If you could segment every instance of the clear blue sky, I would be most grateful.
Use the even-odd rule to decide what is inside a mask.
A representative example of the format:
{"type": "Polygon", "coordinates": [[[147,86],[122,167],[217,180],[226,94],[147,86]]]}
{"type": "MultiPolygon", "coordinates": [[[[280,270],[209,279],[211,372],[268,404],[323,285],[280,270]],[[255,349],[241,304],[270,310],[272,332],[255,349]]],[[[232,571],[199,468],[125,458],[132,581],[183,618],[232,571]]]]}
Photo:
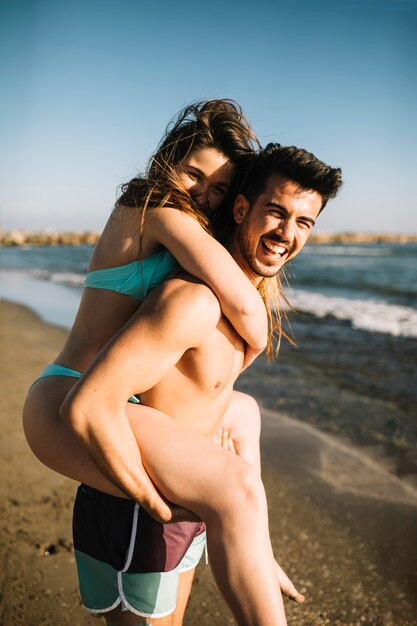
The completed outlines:
{"type": "Polygon", "coordinates": [[[328,206],[318,222],[318,230],[417,232],[416,172],[417,130],[417,0],[257,0],[150,2],[139,0],[2,0],[0,43],[2,96],[0,100],[1,137],[0,178],[1,221],[3,228],[101,229],[115,201],[117,186],[143,168],[170,118],[187,103],[198,99],[226,97],[238,99],[263,143],[272,140],[307,148],[326,161],[344,170],[345,186],[341,196],[328,206]]]}

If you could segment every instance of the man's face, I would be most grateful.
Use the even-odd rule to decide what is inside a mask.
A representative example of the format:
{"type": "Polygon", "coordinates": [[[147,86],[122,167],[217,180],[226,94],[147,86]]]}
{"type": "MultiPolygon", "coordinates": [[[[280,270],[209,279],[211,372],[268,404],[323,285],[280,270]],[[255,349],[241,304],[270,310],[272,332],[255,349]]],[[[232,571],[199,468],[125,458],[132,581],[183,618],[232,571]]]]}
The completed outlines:
{"type": "Polygon", "coordinates": [[[234,216],[237,226],[233,243],[233,251],[241,266],[256,284],[263,277],[273,277],[291,259],[295,257],[305,244],[322,206],[322,197],[316,192],[303,189],[290,180],[275,173],[268,178],[266,188],[251,205],[243,195],[237,197],[234,206],[234,216]]]}

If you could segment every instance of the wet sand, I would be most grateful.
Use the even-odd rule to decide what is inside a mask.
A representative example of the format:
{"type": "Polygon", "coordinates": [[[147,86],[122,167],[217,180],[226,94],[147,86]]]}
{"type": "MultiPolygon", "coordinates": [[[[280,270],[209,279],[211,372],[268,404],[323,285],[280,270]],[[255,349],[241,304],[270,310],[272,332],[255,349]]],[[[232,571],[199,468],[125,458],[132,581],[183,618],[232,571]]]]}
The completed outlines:
{"type": "MultiPolygon", "coordinates": [[[[285,600],[289,626],[320,626],[325,624],[345,626],[403,626],[415,623],[417,612],[416,536],[417,524],[417,496],[412,486],[392,474],[363,450],[269,409],[263,409],[263,476],[268,494],[272,542],[280,562],[307,598],[302,607],[285,600]]],[[[42,322],[31,311],[19,305],[1,303],[1,470],[0,493],[1,503],[0,574],[1,598],[0,623],[6,626],[54,626],[64,624],[84,626],[104,623],[102,619],[93,617],[82,609],[78,595],[71,539],[71,510],[76,484],[42,467],[26,445],[21,426],[21,408],[27,388],[47,363],[53,359],[64,341],[67,332],[42,322]]],[[[200,563],[185,621],[186,626],[206,626],[234,623],[217,592],[208,567],[200,563]]],[[[257,397],[262,404],[261,380],[257,397]]]]}

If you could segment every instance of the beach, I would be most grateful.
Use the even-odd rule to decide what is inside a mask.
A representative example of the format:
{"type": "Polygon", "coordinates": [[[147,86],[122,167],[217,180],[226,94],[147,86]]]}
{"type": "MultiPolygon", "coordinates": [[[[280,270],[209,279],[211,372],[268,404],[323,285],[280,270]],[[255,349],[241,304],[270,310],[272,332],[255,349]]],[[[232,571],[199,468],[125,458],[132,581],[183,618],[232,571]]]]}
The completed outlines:
{"type": "MultiPolygon", "coordinates": [[[[416,551],[417,495],[412,481],[404,480],[371,453],[347,440],[292,418],[265,402],[263,412],[262,446],[263,476],[269,503],[271,536],[275,552],[281,564],[307,598],[303,607],[285,600],[289,626],[341,625],[400,626],[414,624],[417,608],[416,551]]],[[[71,536],[71,510],[76,484],[43,467],[27,447],[21,427],[21,409],[27,389],[45,365],[55,357],[66,336],[66,330],[46,323],[25,306],[1,302],[1,376],[3,385],[1,417],[2,434],[1,445],[1,578],[2,602],[0,623],[6,626],[54,626],[59,624],[86,625],[104,623],[83,611],[78,594],[71,536]]],[[[200,562],[185,622],[186,626],[234,623],[217,591],[208,566],[200,562]]],[[[265,395],[260,372],[266,365],[260,361],[257,375],[244,377],[240,385],[251,390],[262,405],[265,395]]]]}

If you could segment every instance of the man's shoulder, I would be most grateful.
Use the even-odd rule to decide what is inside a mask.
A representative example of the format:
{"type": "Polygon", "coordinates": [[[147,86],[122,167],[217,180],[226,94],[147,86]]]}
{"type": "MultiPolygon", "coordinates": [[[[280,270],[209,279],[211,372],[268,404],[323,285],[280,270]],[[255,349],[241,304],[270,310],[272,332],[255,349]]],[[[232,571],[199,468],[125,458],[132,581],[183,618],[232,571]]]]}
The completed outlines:
{"type": "Polygon", "coordinates": [[[208,285],[196,278],[184,272],[180,276],[172,278],[164,282],[161,286],[161,297],[168,300],[174,304],[178,301],[179,305],[184,305],[188,302],[191,310],[195,313],[207,309],[207,312],[218,318],[221,313],[220,302],[212,290],[208,285]]]}
{"type": "Polygon", "coordinates": [[[214,292],[204,283],[198,279],[184,272],[180,275],[167,280],[154,289],[146,300],[144,304],[148,302],[150,310],[158,310],[159,314],[168,316],[182,326],[190,325],[194,327],[198,325],[203,332],[215,327],[222,315],[220,304],[214,292]]]}

